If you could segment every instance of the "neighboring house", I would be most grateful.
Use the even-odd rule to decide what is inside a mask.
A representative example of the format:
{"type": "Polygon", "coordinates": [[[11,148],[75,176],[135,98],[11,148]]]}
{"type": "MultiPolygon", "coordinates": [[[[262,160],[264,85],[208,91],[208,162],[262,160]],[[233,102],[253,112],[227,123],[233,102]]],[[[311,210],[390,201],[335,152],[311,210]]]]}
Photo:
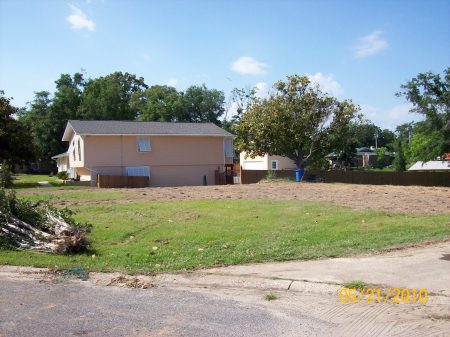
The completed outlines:
{"type": "Polygon", "coordinates": [[[263,156],[257,156],[254,158],[249,157],[246,152],[240,152],[240,163],[241,167],[245,170],[292,170],[297,168],[293,160],[286,157],[273,155],[271,156],[267,154],[263,156]]]}
{"type": "Polygon", "coordinates": [[[412,165],[408,170],[409,171],[449,171],[450,169],[450,161],[446,160],[447,161],[431,161],[425,162],[419,161],[412,165]]]}
{"type": "MultiPolygon", "coordinates": [[[[355,149],[355,155],[352,160],[352,166],[357,167],[370,167],[378,165],[376,150],[374,146],[369,147],[363,147],[355,149]]],[[[324,157],[329,161],[332,168],[341,167],[342,163],[337,159],[338,157],[336,153],[332,152],[324,157]]],[[[391,162],[394,156],[392,153],[387,151],[385,154],[385,162],[391,162]]]]}
{"type": "Polygon", "coordinates": [[[233,164],[233,135],[211,123],[175,123],[124,121],[90,121],[70,120],[67,124],[62,140],[69,142],[68,151],[53,157],[57,162],[58,171],[68,171],[70,177],[91,181],[92,185],[96,183],[97,175],[113,175],[150,176],[150,186],[168,186],[203,185],[205,176],[208,185],[214,184],[215,170],[225,171],[225,164],[233,164]]]}

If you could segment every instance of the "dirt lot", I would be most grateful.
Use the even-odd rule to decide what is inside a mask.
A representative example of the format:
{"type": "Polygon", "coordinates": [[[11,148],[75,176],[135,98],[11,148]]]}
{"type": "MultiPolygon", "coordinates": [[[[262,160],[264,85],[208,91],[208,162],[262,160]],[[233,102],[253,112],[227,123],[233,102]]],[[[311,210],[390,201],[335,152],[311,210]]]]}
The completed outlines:
{"type": "MultiPolygon", "coordinates": [[[[401,186],[381,185],[371,185],[310,183],[278,182],[262,182],[257,184],[241,185],[171,187],[157,188],[133,189],[101,189],[63,190],[51,191],[43,189],[35,190],[32,194],[53,193],[64,199],[64,194],[84,192],[105,192],[110,191],[124,193],[123,198],[103,202],[107,203],[139,201],[218,199],[241,199],[300,200],[323,201],[356,209],[370,209],[393,212],[420,214],[437,214],[450,213],[450,188],[442,187],[401,186]]],[[[100,203],[103,201],[92,201],[92,203],[100,203]]]]}

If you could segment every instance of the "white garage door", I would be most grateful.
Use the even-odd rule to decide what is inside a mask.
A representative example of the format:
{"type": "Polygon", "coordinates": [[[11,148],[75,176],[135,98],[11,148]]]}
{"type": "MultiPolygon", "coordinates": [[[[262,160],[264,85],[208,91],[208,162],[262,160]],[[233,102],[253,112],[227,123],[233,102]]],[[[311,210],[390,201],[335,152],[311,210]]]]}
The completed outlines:
{"type": "Polygon", "coordinates": [[[243,169],[248,170],[262,170],[264,169],[263,165],[263,161],[244,161],[243,164],[243,169]]]}

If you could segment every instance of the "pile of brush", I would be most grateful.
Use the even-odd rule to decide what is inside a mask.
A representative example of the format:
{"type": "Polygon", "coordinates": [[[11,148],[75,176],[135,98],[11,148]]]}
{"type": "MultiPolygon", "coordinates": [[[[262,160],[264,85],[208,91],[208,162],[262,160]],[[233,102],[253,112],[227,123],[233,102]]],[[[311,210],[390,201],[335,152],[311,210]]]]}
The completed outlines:
{"type": "Polygon", "coordinates": [[[49,252],[62,254],[75,253],[86,251],[89,247],[89,243],[87,236],[91,226],[87,224],[82,224],[75,221],[72,216],[73,213],[67,208],[58,209],[45,202],[33,203],[29,201],[18,199],[13,191],[7,192],[3,189],[0,189],[0,246],[8,248],[13,248],[49,252]]]}

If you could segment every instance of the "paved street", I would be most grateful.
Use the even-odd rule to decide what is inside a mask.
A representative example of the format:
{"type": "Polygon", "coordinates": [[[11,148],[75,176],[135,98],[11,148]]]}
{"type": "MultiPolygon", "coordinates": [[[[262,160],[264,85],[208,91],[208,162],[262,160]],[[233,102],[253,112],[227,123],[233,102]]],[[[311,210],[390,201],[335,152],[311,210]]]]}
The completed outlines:
{"type": "Polygon", "coordinates": [[[241,303],[237,301],[199,292],[169,288],[135,289],[114,287],[92,286],[86,283],[77,283],[59,284],[26,280],[21,281],[2,279],[0,285],[0,336],[11,336],[57,337],[66,336],[250,336],[296,336],[300,335],[311,336],[315,335],[327,325],[317,319],[305,316],[292,317],[281,315],[263,306],[241,303]]]}
{"type": "Polygon", "coordinates": [[[256,336],[424,336],[447,336],[450,330],[449,261],[450,242],[442,243],[396,251],[379,255],[319,260],[246,265],[202,270],[190,273],[130,276],[116,273],[91,273],[87,281],[42,269],[23,267],[0,266],[0,336],[46,336],[256,336]],[[427,304],[411,303],[340,303],[338,291],[341,286],[333,283],[355,279],[391,287],[428,288],[430,295],[427,304]],[[263,297],[270,293],[277,298],[268,302],[263,297]]]}

